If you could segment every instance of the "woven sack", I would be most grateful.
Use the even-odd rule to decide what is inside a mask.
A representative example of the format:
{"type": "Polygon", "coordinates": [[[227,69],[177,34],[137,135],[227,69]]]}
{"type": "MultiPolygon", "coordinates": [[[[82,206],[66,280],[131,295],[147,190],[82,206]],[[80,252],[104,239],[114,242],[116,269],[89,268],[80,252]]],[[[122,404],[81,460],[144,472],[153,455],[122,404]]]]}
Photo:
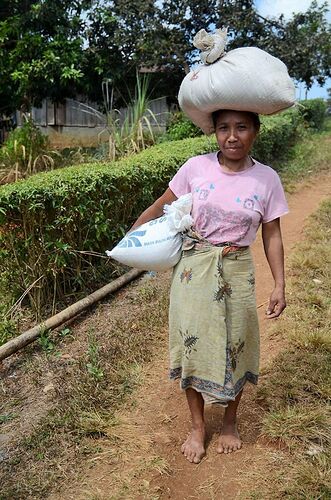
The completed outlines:
{"type": "Polygon", "coordinates": [[[112,258],[123,264],[140,269],[155,271],[164,271],[169,269],[176,265],[181,256],[182,244],[182,232],[190,228],[193,221],[190,213],[192,205],[192,194],[189,193],[180,197],[170,205],[165,205],[163,216],[148,222],[127,233],[117,246],[110,251],[106,251],[107,255],[112,258]]]}
{"type": "Polygon", "coordinates": [[[249,111],[266,115],[274,114],[295,105],[295,87],[288,73],[286,65],[279,59],[256,47],[239,48],[226,53],[224,50],[226,42],[226,30],[217,30],[214,35],[209,34],[202,30],[194,37],[194,45],[202,50],[201,58],[204,63],[186,75],[180,87],[178,99],[180,107],[191,120],[207,134],[213,133],[214,129],[211,113],[220,109],[228,109],[240,111],[249,111]]]}

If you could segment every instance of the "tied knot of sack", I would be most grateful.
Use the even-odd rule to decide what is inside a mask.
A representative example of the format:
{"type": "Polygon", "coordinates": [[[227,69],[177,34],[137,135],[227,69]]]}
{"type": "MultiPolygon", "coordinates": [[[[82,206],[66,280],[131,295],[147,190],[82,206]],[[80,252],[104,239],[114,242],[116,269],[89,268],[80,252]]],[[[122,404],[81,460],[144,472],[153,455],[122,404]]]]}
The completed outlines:
{"type": "Polygon", "coordinates": [[[216,29],[215,33],[211,34],[207,33],[205,29],[201,29],[195,36],[193,40],[193,45],[202,51],[200,55],[201,59],[204,64],[211,64],[221,58],[225,53],[225,48],[227,41],[227,28],[222,29],[216,29]]]}

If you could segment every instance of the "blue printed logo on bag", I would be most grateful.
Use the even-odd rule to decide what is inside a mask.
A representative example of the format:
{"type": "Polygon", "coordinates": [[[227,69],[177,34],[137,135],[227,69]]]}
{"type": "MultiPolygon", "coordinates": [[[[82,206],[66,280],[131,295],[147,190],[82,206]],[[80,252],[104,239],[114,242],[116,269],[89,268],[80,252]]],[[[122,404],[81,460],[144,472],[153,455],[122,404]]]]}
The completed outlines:
{"type": "Polygon", "coordinates": [[[138,236],[143,237],[146,233],[146,231],[135,231],[126,236],[119,242],[118,247],[122,248],[126,248],[134,246],[136,247],[140,247],[143,245],[138,237],[138,236]]]}

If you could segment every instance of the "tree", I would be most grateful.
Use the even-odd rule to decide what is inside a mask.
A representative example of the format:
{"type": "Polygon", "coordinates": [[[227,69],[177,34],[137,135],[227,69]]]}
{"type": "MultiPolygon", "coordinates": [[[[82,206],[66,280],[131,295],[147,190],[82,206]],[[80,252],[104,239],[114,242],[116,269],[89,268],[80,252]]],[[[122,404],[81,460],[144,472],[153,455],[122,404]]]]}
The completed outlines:
{"type": "Polygon", "coordinates": [[[331,74],[331,30],[326,18],[326,14],[328,10],[327,2],[320,6],[314,0],[308,10],[304,13],[293,14],[292,18],[286,22],[282,16],[277,23],[277,31],[274,35],[270,52],[284,61],[288,68],[291,76],[298,81],[305,83],[307,89],[311,88],[312,84],[316,81],[322,86],[331,74]]]}
{"type": "Polygon", "coordinates": [[[110,80],[117,91],[115,95],[115,105],[124,105],[129,99],[135,87],[137,70],[145,66],[153,67],[154,61],[153,55],[156,35],[154,27],[158,9],[153,0],[144,0],[128,1],[124,0],[104,1],[100,0],[97,6],[89,15],[89,27],[87,33],[88,47],[86,51],[87,66],[85,70],[90,86],[88,93],[94,99],[100,102],[102,79],[110,80]]]}
{"type": "Polygon", "coordinates": [[[56,101],[75,95],[83,87],[81,83],[83,75],[81,65],[84,58],[83,51],[83,44],[84,22],[82,16],[83,10],[92,5],[90,1],[45,0],[33,1],[26,0],[22,2],[15,0],[8,0],[2,3],[0,14],[0,67],[2,83],[0,93],[0,105],[1,111],[12,111],[16,108],[23,106],[28,109],[33,105],[38,105],[44,97],[49,97],[56,101]]]}
{"type": "Polygon", "coordinates": [[[315,80],[322,85],[330,74],[331,60],[330,28],[326,20],[327,3],[319,7],[315,0],[306,13],[294,14],[288,22],[282,15],[278,18],[265,18],[259,15],[253,0],[99,0],[2,0],[0,10],[0,111],[11,110],[22,106],[29,107],[47,97],[57,101],[80,94],[102,103],[102,80],[109,79],[118,91],[115,95],[115,106],[122,105],[134,91],[137,71],[150,71],[154,97],[168,95],[171,101],[175,101],[181,81],[190,68],[199,61],[199,54],[193,45],[193,37],[201,28],[210,29],[228,27],[229,35],[228,50],[243,46],[256,46],[280,58],[287,64],[290,75],[310,87],[315,80]]]}

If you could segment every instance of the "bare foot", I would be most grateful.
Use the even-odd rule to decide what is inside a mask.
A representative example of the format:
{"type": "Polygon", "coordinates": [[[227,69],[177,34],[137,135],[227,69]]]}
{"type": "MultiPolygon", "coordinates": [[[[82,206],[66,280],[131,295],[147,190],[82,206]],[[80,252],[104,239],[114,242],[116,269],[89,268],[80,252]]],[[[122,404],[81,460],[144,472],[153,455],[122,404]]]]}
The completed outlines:
{"type": "Polygon", "coordinates": [[[223,423],[223,425],[218,444],[217,449],[217,453],[230,453],[239,450],[242,446],[242,442],[239,435],[236,423],[223,423]]]}
{"type": "Polygon", "coordinates": [[[189,462],[198,464],[205,455],[205,450],[204,446],[205,438],[205,429],[193,429],[188,437],[181,447],[182,452],[189,462]]]}

